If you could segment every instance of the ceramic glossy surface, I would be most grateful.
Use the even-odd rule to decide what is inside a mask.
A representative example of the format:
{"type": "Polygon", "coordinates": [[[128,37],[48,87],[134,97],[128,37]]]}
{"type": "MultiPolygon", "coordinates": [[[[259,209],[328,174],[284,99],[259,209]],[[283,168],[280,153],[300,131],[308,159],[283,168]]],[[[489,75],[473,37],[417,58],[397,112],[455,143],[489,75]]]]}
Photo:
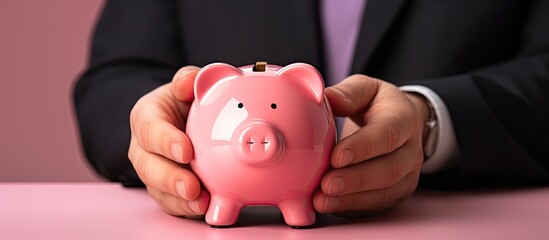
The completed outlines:
{"type": "Polygon", "coordinates": [[[190,110],[187,123],[186,132],[194,146],[194,158],[191,162],[191,166],[211,195],[210,205],[206,215],[206,220],[209,225],[224,226],[235,224],[242,207],[249,205],[274,205],[279,207],[287,224],[293,226],[307,226],[315,223],[315,216],[312,204],[312,194],[318,187],[322,176],[328,169],[332,147],[335,143],[336,133],[333,115],[324,93],[324,85],[321,75],[314,67],[303,63],[295,63],[282,68],[274,65],[266,65],[264,69],[258,70],[252,66],[238,68],[222,63],[214,63],[202,68],[196,77],[194,86],[195,100],[190,110]]]}

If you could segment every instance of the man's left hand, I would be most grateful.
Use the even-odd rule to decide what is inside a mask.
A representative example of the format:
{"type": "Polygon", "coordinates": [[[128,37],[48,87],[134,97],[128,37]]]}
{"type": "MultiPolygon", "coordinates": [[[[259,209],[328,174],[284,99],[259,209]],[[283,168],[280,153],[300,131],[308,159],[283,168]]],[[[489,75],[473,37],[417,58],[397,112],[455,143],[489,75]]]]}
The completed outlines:
{"type": "Polygon", "coordinates": [[[335,115],[346,117],[346,121],[339,141],[333,149],[331,160],[332,169],[323,176],[320,189],[314,195],[313,203],[316,210],[323,213],[335,213],[346,216],[360,216],[379,212],[396,205],[409,197],[416,189],[423,160],[423,132],[425,123],[429,116],[429,108],[422,96],[401,92],[396,86],[381,80],[362,75],[352,75],[336,85],[325,90],[335,115]]]}

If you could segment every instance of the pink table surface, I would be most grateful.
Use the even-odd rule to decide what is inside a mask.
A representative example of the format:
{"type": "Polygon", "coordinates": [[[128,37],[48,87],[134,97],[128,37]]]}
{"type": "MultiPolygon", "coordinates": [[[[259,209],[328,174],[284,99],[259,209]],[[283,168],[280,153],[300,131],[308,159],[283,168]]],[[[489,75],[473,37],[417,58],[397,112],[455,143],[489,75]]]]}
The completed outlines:
{"type": "Polygon", "coordinates": [[[317,220],[318,224],[317,228],[296,230],[285,225],[277,208],[259,207],[245,209],[235,227],[218,229],[211,228],[202,221],[173,217],[163,212],[143,189],[125,189],[118,184],[102,183],[0,183],[0,239],[220,239],[224,240],[239,239],[439,239],[549,239],[549,188],[480,192],[445,192],[419,191],[409,200],[391,211],[376,217],[352,220],[328,215],[320,215],[317,220]]]}

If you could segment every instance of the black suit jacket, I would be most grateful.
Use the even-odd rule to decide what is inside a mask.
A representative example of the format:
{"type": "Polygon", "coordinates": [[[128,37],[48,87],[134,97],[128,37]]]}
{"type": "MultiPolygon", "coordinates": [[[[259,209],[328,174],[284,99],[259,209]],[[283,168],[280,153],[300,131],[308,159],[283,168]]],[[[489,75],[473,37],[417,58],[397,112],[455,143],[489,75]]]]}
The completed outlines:
{"type": "MultiPolygon", "coordinates": [[[[549,183],[549,175],[549,1],[509,0],[368,0],[352,65],[352,73],[366,74],[398,85],[415,84],[425,85],[439,94],[449,109],[457,136],[461,157],[459,166],[450,171],[420,178],[422,184],[434,183],[445,186],[460,186],[519,183],[549,183]]],[[[169,81],[179,67],[190,64],[200,66],[219,61],[237,66],[251,64],[261,59],[281,66],[295,62],[308,62],[324,72],[323,48],[318,1],[292,0],[260,1],[256,0],[117,0],[107,2],[98,22],[93,41],[89,67],[76,85],[74,95],[84,150],[91,164],[104,176],[113,181],[120,181],[128,185],[139,184],[138,179],[126,156],[130,137],[128,117],[132,107],[139,97],[169,81]]]]}

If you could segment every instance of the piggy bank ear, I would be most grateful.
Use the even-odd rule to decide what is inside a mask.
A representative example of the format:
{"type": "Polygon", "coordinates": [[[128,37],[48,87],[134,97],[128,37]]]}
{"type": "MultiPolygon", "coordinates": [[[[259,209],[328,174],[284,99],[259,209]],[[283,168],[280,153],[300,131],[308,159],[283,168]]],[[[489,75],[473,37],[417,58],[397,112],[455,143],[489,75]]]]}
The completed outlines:
{"type": "Polygon", "coordinates": [[[310,97],[316,102],[321,104],[324,94],[324,83],[321,75],[316,68],[308,64],[302,63],[295,63],[278,70],[276,74],[279,76],[285,77],[300,84],[305,87],[308,91],[310,97]]]}
{"type": "Polygon", "coordinates": [[[195,98],[200,102],[211,88],[217,83],[225,80],[229,80],[236,77],[242,75],[242,71],[239,69],[227,64],[223,63],[214,63],[206,66],[201,69],[197,74],[195,78],[194,86],[194,90],[195,98]]]}

